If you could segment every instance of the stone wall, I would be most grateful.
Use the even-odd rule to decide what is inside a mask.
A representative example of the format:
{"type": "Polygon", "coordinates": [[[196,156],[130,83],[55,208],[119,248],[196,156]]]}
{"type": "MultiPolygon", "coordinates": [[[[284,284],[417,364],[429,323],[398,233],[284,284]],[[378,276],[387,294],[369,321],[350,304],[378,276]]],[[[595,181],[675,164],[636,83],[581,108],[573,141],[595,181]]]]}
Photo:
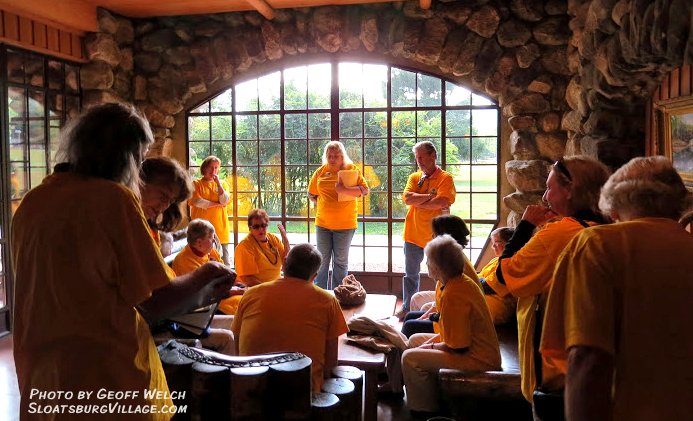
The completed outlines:
{"type": "Polygon", "coordinates": [[[505,163],[507,182],[517,191],[504,198],[504,205],[511,210],[508,223],[513,224],[528,204],[540,201],[550,163],[566,154],[581,153],[595,156],[614,166],[642,152],[645,101],[663,74],[685,61],[691,62],[691,7],[687,0],[649,2],[641,0],[509,0],[478,0],[434,3],[430,10],[419,9],[418,2],[406,2],[277,10],[275,19],[269,22],[256,12],[134,20],[122,18],[103,10],[99,10],[99,33],[87,35],[86,50],[90,60],[81,73],[86,105],[119,99],[135,102],[149,118],[157,139],[154,149],[156,154],[169,154],[172,145],[171,130],[177,122],[176,116],[190,106],[192,96],[213,95],[212,87],[230,86],[236,77],[268,61],[279,61],[303,54],[357,53],[369,55],[380,61],[409,61],[414,66],[465,85],[497,101],[513,130],[508,140],[513,159],[505,163]],[[645,45],[651,39],[659,39],[659,46],[645,45]]]}

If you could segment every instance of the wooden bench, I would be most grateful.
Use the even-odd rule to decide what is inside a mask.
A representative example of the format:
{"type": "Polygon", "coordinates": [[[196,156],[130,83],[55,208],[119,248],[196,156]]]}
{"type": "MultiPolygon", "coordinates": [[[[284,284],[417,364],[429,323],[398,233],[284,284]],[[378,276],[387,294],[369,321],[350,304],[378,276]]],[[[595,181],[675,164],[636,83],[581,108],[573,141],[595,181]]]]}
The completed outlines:
{"type": "Polygon", "coordinates": [[[462,419],[500,419],[533,420],[531,406],[522,395],[521,388],[521,380],[518,353],[518,337],[516,321],[496,326],[502,359],[502,370],[477,373],[466,373],[460,370],[448,369],[441,369],[439,373],[439,380],[442,397],[454,417],[462,419]]]}

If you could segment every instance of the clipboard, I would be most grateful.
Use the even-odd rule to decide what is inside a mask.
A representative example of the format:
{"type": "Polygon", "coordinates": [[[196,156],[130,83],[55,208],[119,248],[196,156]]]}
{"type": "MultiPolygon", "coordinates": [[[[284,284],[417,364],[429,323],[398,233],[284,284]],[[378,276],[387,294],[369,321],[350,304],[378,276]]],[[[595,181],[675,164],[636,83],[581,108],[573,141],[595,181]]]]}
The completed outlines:
{"type": "MultiPolygon", "coordinates": [[[[357,185],[358,177],[358,170],[341,170],[337,172],[338,180],[342,181],[346,187],[353,187],[357,185]]],[[[342,194],[338,194],[338,201],[352,201],[358,198],[350,195],[342,194]]]]}

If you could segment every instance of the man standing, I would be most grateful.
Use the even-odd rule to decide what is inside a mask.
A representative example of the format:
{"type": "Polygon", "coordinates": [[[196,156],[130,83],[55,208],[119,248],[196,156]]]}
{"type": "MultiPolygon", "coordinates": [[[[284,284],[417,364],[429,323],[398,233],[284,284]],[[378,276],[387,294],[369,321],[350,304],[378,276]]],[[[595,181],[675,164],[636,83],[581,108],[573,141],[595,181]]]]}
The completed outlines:
{"type": "Polygon", "coordinates": [[[431,219],[444,213],[449,213],[450,206],[454,203],[456,193],[453,176],[436,165],[437,152],[433,143],[429,141],[422,141],[412,147],[417,163],[420,170],[410,175],[402,197],[405,204],[409,206],[404,226],[404,236],[405,274],[403,278],[403,306],[394,314],[401,319],[409,312],[411,296],[419,290],[420,280],[420,267],[424,254],[424,248],[431,238],[431,219]]]}
{"type": "Polygon", "coordinates": [[[338,363],[338,337],[349,330],[338,302],[334,296],[312,284],[321,263],[321,255],[312,244],[299,244],[292,248],[286,257],[284,265],[284,278],[261,284],[247,290],[240,302],[232,325],[232,329],[237,340],[238,355],[253,355],[284,351],[300,352],[312,359],[312,382],[313,391],[319,392],[324,378],[329,377],[332,369],[338,363]]]}

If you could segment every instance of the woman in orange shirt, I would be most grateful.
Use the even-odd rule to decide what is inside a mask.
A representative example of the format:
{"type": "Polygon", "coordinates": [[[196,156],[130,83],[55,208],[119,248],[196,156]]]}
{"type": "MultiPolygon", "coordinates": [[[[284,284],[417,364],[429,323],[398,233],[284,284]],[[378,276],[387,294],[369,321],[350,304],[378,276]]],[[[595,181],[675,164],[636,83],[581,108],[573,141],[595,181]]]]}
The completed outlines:
{"type": "Polygon", "coordinates": [[[368,186],[357,166],[349,159],[343,144],[338,141],[331,141],[325,146],[322,158],[323,165],[315,171],[310,182],[308,192],[309,199],[316,204],[316,217],[315,221],[317,241],[317,247],[323,257],[321,265],[314,283],[325,290],[328,286],[328,274],[330,261],[332,260],[332,285],[338,284],[347,275],[349,248],[357,226],[357,215],[358,211],[356,198],[368,195],[368,186]],[[347,187],[338,175],[342,170],[355,171],[357,175],[355,186],[347,187]],[[339,200],[339,194],[353,198],[353,200],[339,200]]]}
{"type": "Polygon", "coordinates": [[[229,242],[229,225],[227,207],[230,199],[229,188],[226,182],[219,179],[218,174],[221,161],[215,156],[208,156],[202,163],[200,167],[202,178],[194,181],[194,189],[193,194],[188,203],[191,207],[191,219],[203,219],[211,222],[222,246],[222,258],[225,264],[230,265],[229,242]]]}

